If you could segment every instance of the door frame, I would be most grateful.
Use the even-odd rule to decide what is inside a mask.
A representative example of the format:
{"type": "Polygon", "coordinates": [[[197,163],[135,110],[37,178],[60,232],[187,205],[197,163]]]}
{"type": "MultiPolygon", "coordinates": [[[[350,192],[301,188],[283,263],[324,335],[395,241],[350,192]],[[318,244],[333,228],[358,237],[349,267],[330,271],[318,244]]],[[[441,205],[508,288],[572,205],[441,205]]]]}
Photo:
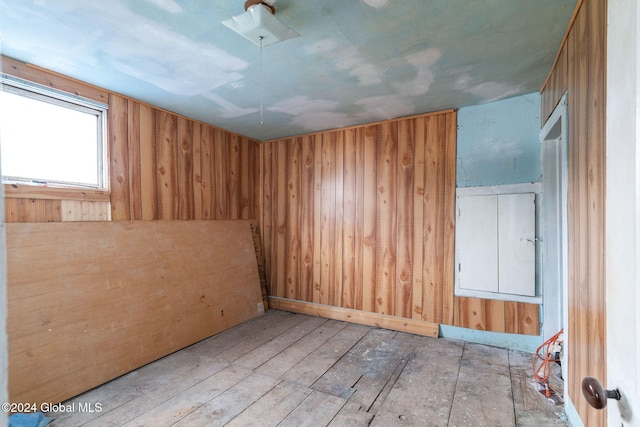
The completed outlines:
{"type": "MultiPolygon", "coordinates": [[[[548,119],[543,126],[540,135],[542,147],[543,164],[542,189],[542,259],[541,263],[542,299],[542,334],[545,341],[564,328],[567,337],[568,315],[568,156],[568,95],[565,93],[548,119]],[[546,214],[551,207],[555,210],[560,223],[551,224],[546,214]],[[551,164],[545,162],[545,149],[550,149],[553,157],[551,164]],[[552,185],[557,195],[555,199],[551,198],[547,185],[552,185]],[[560,258],[553,261],[551,254],[556,254],[560,258]]],[[[569,346],[565,339],[562,362],[563,378],[567,379],[568,373],[566,360],[569,352],[569,346]]]]}

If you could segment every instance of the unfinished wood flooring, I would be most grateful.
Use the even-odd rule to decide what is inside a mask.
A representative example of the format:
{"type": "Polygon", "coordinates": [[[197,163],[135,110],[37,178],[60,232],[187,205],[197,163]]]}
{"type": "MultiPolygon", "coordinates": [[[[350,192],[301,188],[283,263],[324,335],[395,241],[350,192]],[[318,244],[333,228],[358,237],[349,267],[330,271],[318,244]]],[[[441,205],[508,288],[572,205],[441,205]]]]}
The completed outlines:
{"type": "Polygon", "coordinates": [[[452,340],[430,338],[316,317],[271,310],[267,314],[207,339],[128,374],[66,402],[68,412],[48,415],[56,418],[51,425],[56,427],[88,425],[93,426],[314,426],[514,426],[567,425],[561,407],[551,406],[531,385],[530,354],[452,340]]]}

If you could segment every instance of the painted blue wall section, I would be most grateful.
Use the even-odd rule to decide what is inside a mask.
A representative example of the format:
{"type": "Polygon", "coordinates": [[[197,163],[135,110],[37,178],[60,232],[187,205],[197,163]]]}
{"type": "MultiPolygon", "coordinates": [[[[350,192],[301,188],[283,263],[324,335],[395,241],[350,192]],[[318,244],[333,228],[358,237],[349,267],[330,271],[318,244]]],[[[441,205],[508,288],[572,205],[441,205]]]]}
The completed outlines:
{"type": "Polygon", "coordinates": [[[535,353],[537,349],[543,342],[542,336],[521,335],[517,334],[503,333],[476,330],[445,325],[440,325],[439,330],[439,336],[445,338],[456,339],[470,342],[483,344],[520,351],[535,353]]]}
{"type": "MultiPolygon", "coordinates": [[[[457,155],[457,187],[471,187],[540,182],[542,174],[541,164],[542,154],[539,136],[541,127],[540,120],[540,96],[537,92],[525,95],[485,104],[462,108],[458,112],[457,155]]],[[[440,325],[440,336],[534,353],[543,340],[541,336],[533,336],[482,331],[450,326],[440,325]]],[[[536,283],[539,287],[539,264],[536,268],[536,283]]]]}
{"type": "Polygon", "coordinates": [[[461,108],[458,113],[457,154],[457,187],[485,186],[532,182],[539,182],[541,178],[541,145],[539,141],[540,125],[540,96],[538,92],[486,104],[461,108]]]}

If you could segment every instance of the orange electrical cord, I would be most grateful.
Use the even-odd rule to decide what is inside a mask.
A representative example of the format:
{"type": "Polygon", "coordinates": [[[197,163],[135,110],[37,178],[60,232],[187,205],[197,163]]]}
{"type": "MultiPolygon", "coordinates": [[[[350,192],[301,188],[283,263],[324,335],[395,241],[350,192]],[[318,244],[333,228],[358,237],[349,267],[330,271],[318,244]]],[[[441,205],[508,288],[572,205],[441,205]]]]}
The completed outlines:
{"type": "Polygon", "coordinates": [[[545,393],[547,397],[551,397],[551,391],[549,385],[549,378],[551,371],[550,363],[554,362],[558,362],[561,360],[551,357],[551,348],[553,348],[555,343],[561,343],[564,341],[560,338],[563,333],[563,329],[562,329],[538,347],[532,362],[532,369],[534,378],[539,382],[545,386],[545,393]],[[545,347],[547,347],[543,355],[541,355],[541,350],[545,347]],[[536,362],[541,361],[539,366],[536,369],[536,362]]]}

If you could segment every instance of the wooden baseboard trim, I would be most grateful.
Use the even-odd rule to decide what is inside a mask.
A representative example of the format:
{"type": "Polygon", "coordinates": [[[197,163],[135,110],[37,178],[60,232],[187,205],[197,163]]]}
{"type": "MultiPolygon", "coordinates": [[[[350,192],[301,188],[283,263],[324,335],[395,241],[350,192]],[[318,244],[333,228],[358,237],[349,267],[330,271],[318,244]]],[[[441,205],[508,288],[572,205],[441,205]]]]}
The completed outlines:
{"type": "Polygon", "coordinates": [[[431,337],[438,337],[439,324],[411,319],[376,313],[367,312],[351,309],[276,297],[268,297],[269,308],[322,317],[337,320],[361,324],[431,337]]]}

